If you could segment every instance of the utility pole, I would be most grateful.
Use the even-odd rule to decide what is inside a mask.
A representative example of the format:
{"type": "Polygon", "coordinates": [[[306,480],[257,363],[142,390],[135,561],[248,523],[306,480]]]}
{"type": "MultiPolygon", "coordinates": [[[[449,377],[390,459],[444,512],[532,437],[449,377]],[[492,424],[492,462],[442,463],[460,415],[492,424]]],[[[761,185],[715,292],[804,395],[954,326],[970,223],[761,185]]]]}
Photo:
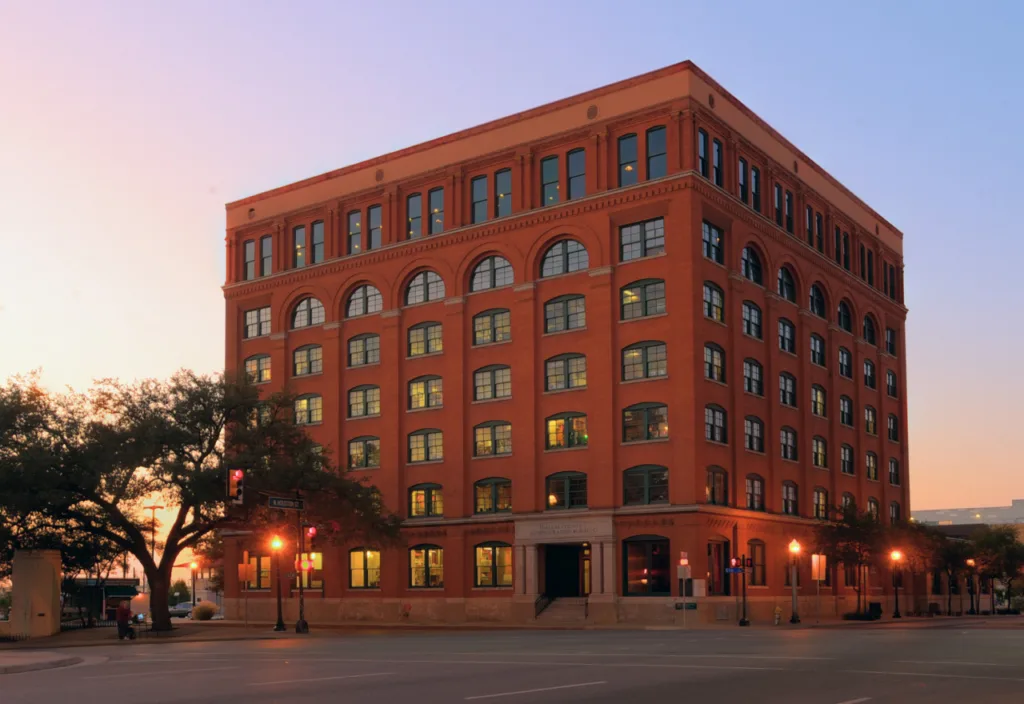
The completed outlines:
{"type": "MultiPolygon", "coordinates": [[[[295,629],[298,634],[308,633],[308,624],[304,617],[304,582],[306,578],[307,571],[303,568],[303,556],[305,549],[305,533],[302,521],[302,510],[296,511],[297,527],[297,543],[298,551],[296,563],[298,568],[296,572],[298,576],[299,590],[299,614],[295,629]]],[[[296,498],[301,503],[301,495],[296,491],[296,498]]]]}

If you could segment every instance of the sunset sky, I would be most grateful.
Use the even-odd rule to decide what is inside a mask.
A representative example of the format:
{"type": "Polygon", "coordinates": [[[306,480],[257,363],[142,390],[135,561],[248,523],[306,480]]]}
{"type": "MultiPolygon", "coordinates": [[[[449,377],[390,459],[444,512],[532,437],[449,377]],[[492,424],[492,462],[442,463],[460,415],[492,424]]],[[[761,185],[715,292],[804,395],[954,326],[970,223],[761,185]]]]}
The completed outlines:
{"type": "Polygon", "coordinates": [[[1018,431],[1024,376],[1018,357],[1024,347],[1023,238],[1018,211],[1024,182],[1024,61],[1019,50],[1024,4],[1016,2],[736,2],[563,0],[559,2],[279,2],[220,0],[158,2],[0,0],[0,378],[39,368],[46,385],[83,387],[95,378],[165,376],[182,367],[214,372],[223,365],[224,203],[242,197],[686,59],[692,60],[905,233],[911,495],[914,509],[1003,504],[1024,496],[1024,467],[1009,438],[1018,431]]]}

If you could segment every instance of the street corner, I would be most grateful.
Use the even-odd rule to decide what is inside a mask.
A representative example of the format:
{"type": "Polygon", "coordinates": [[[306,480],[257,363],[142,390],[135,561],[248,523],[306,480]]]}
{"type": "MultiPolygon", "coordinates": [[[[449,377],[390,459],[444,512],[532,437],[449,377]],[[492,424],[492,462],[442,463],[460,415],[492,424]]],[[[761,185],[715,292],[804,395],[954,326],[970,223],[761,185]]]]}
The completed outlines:
{"type": "Polygon", "coordinates": [[[7,675],[68,667],[82,663],[84,658],[73,656],[69,656],[57,653],[42,651],[34,651],[32,652],[0,652],[0,675],[7,675]]]}

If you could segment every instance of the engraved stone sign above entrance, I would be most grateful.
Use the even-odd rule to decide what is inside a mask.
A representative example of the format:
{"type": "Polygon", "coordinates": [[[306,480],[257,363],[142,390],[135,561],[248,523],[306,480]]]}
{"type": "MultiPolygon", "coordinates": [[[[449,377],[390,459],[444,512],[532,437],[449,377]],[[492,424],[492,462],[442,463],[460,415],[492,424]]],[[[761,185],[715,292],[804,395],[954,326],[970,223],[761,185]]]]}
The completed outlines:
{"type": "Polygon", "coordinates": [[[584,517],[575,518],[566,517],[534,519],[520,519],[515,521],[516,544],[525,545],[543,543],[575,543],[612,541],[614,528],[611,516],[602,516],[584,517]]]}

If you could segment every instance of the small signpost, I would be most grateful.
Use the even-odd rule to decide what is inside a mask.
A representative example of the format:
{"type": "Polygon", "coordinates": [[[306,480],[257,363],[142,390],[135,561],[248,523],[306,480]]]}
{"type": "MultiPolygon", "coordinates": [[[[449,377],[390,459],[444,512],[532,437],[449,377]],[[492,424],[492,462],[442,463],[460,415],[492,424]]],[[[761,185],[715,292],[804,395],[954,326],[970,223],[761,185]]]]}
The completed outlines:
{"type": "Polygon", "coordinates": [[[272,509],[301,511],[304,510],[304,501],[299,498],[268,497],[268,508],[272,509]]]}

